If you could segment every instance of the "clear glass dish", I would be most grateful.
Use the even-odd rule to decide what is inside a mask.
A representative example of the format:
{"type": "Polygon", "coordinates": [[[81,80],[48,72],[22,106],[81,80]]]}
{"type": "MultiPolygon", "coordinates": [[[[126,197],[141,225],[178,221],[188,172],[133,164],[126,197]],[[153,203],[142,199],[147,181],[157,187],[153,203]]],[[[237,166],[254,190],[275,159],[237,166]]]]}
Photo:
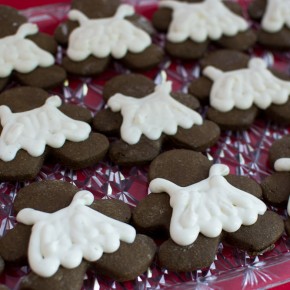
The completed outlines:
{"type": "MultiPolygon", "coordinates": [[[[161,288],[180,289],[264,289],[290,281],[290,240],[285,234],[276,244],[274,249],[262,255],[251,257],[245,252],[225,245],[220,244],[215,260],[210,268],[187,273],[175,273],[159,268],[156,262],[149,268],[147,272],[130,282],[120,283],[88,273],[84,279],[83,289],[89,290],[96,289],[157,289],[161,288]]],[[[119,199],[134,207],[144,197],[148,194],[147,167],[134,167],[130,169],[120,168],[107,160],[93,167],[78,171],[73,171],[58,165],[44,165],[35,181],[46,179],[52,179],[64,180],[73,184],[82,189],[90,190],[96,198],[109,199],[119,199]]],[[[223,133],[217,145],[206,152],[209,159],[229,165],[233,174],[250,176],[259,182],[272,172],[266,162],[268,151],[273,141],[290,132],[290,128],[283,128],[262,120],[257,120],[249,130],[238,133],[227,132],[223,133]]],[[[94,113],[104,106],[102,99],[102,89],[105,82],[117,74],[128,71],[118,63],[113,63],[109,69],[99,77],[91,78],[70,78],[59,91],[54,91],[62,96],[64,101],[74,103],[88,108],[94,113]]],[[[197,62],[191,62],[185,63],[167,58],[158,68],[145,73],[159,83],[165,76],[174,82],[174,89],[185,91],[190,81],[199,76],[199,67],[197,62]]],[[[37,23],[42,31],[52,32],[58,23],[64,19],[69,8],[68,4],[56,4],[54,5],[33,8],[22,11],[31,21],[37,23]]],[[[30,182],[24,183],[14,183],[2,182],[0,186],[0,230],[1,236],[15,225],[15,219],[13,213],[13,201],[19,189],[30,182]]],[[[290,53],[273,53],[256,48],[251,54],[261,56],[270,64],[283,71],[290,71],[290,53]]],[[[28,272],[27,267],[17,268],[8,267],[5,272],[0,278],[0,282],[16,290],[20,278],[28,272]]],[[[156,7],[157,0],[127,0],[135,6],[137,11],[149,18],[156,7]]],[[[286,210],[271,208],[286,218],[286,210]]],[[[162,45],[164,37],[159,34],[154,40],[162,45]]],[[[239,1],[245,8],[250,1],[239,1]]],[[[61,48],[57,57],[61,58],[61,48]]]]}

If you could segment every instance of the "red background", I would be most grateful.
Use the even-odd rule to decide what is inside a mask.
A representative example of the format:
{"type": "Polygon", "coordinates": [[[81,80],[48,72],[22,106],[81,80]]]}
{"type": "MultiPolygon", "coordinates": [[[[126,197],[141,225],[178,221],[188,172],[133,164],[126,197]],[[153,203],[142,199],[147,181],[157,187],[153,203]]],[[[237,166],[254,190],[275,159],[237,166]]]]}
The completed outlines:
{"type": "Polygon", "coordinates": [[[23,9],[36,6],[45,5],[56,3],[65,3],[72,2],[69,0],[39,0],[41,1],[35,0],[0,0],[0,4],[2,4],[12,6],[18,9],[23,9]]]}

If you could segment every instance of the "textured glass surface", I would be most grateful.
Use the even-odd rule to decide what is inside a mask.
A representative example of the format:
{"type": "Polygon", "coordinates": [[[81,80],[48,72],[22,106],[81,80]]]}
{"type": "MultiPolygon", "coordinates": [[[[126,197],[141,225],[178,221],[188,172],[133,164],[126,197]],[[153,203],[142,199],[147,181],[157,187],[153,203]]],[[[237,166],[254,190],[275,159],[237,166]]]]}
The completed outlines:
{"type": "MultiPolygon", "coordinates": [[[[187,273],[173,273],[159,267],[155,262],[146,273],[129,282],[119,283],[96,276],[92,273],[88,272],[84,279],[84,289],[90,290],[103,289],[156,289],[168,287],[178,289],[223,289],[227,287],[234,289],[241,288],[245,289],[258,288],[278,284],[290,279],[290,240],[284,235],[276,244],[274,249],[262,255],[255,257],[251,257],[245,252],[220,244],[215,260],[210,268],[187,273]]],[[[120,168],[107,160],[95,166],[84,170],[73,171],[58,165],[44,165],[36,180],[64,180],[73,184],[82,189],[89,189],[97,198],[108,199],[120,199],[133,207],[137,206],[138,201],[148,194],[147,168],[135,167],[128,169],[120,168]]],[[[249,130],[239,133],[227,132],[223,133],[217,145],[206,152],[209,159],[229,165],[233,174],[250,176],[259,182],[272,172],[266,162],[268,151],[273,141],[289,133],[290,128],[283,128],[262,120],[257,120],[249,130]]],[[[118,63],[113,63],[107,72],[96,78],[72,78],[67,80],[61,91],[55,91],[62,96],[64,101],[74,103],[88,108],[94,113],[103,107],[102,92],[104,83],[113,76],[128,71],[118,63]]],[[[188,84],[195,78],[199,76],[200,70],[198,64],[193,62],[185,63],[167,58],[158,68],[146,73],[158,83],[165,78],[172,80],[174,84],[174,89],[186,92],[188,84]]],[[[19,189],[29,183],[10,183],[2,182],[0,186],[0,230],[2,235],[16,223],[13,214],[13,201],[19,189]]],[[[33,22],[37,22],[44,31],[52,31],[56,24],[64,18],[68,10],[68,6],[60,4],[51,6],[30,9],[23,12],[33,22]]],[[[290,70],[290,54],[274,54],[257,49],[251,54],[262,56],[268,63],[285,72],[290,70]]],[[[13,287],[18,283],[19,278],[27,273],[27,267],[20,268],[9,268],[1,278],[1,282],[13,287]]],[[[131,0],[138,10],[146,16],[150,17],[156,6],[156,0],[131,0]]],[[[155,38],[156,43],[163,44],[165,37],[160,35],[155,38]]],[[[272,207],[272,210],[279,212],[282,216],[286,217],[286,210],[279,210],[272,207]]],[[[245,8],[249,1],[239,1],[245,8]]],[[[61,61],[62,53],[61,49],[57,55],[61,61]]]]}

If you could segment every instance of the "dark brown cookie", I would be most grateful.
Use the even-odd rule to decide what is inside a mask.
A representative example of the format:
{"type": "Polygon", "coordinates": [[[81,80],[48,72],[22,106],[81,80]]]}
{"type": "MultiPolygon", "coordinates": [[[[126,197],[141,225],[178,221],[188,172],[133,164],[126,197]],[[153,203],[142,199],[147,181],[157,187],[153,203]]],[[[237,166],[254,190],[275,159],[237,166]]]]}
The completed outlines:
{"type": "Polygon", "coordinates": [[[263,191],[263,196],[266,201],[271,204],[275,206],[285,207],[287,204],[289,198],[290,192],[290,173],[284,172],[276,172],[266,178],[265,178],[261,184],[263,191]]]}
{"type": "MultiPolygon", "coordinates": [[[[186,150],[173,150],[164,153],[157,157],[151,164],[149,170],[149,181],[157,182],[156,178],[162,178],[172,182],[180,186],[185,187],[201,181],[208,178],[211,162],[204,156],[199,153],[186,150]]],[[[160,248],[158,255],[161,266],[174,271],[190,271],[210,266],[214,259],[219,243],[223,236],[219,235],[214,238],[205,237],[203,234],[199,233],[197,239],[191,244],[185,246],[177,244],[171,238],[163,243],[160,248]]],[[[170,194],[153,192],[139,203],[133,212],[132,220],[137,229],[144,233],[160,237],[169,237],[169,227],[171,235],[174,227],[170,224],[172,220],[171,214],[174,212],[171,207],[176,203],[177,196],[173,194],[173,187],[170,194]]],[[[252,252],[258,252],[267,250],[282,235],[281,228],[281,219],[278,215],[266,212],[266,214],[258,217],[258,221],[250,226],[241,226],[239,230],[233,233],[225,233],[226,237],[226,241],[245,250],[252,252]],[[254,236],[256,231],[260,233],[262,237],[254,239],[252,243],[246,241],[250,239],[248,232],[254,236]],[[266,222],[273,222],[272,228],[276,231],[271,232],[271,229],[264,229],[266,222]],[[245,238],[238,233],[246,231],[245,238]]],[[[253,180],[244,176],[228,175],[224,177],[231,185],[241,190],[248,192],[258,198],[262,198],[262,191],[260,186],[253,180]]],[[[182,189],[174,194],[184,195],[182,189]]],[[[182,219],[177,217],[177,210],[175,215],[175,219],[182,219]]]]}
{"type": "Polygon", "coordinates": [[[208,53],[200,62],[201,68],[203,69],[208,66],[213,66],[221,70],[226,71],[230,71],[243,68],[246,68],[250,59],[250,56],[244,53],[231,50],[223,49],[224,50],[219,50],[208,53]]]}
{"type": "Polygon", "coordinates": [[[115,94],[119,93],[137,98],[142,98],[149,94],[153,92],[155,87],[154,82],[150,79],[140,74],[130,74],[126,75],[120,75],[115,77],[111,79],[105,84],[103,92],[103,97],[106,102],[115,94]]]}
{"type": "Polygon", "coordinates": [[[265,115],[268,119],[272,120],[277,123],[286,126],[290,125],[290,97],[287,102],[285,104],[281,105],[272,104],[269,108],[265,110],[265,115]]]}
{"type": "MultiPolygon", "coordinates": [[[[258,115],[260,110],[253,104],[249,109],[239,109],[235,107],[229,111],[222,112],[215,108],[209,107],[206,115],[208,119],[219,125],[222,130],[245,130],[250,126],[258,115]]],[[[200,63],[202,70],[209,66],[212,66],[223,71],[233,71],[245,68],[247,68],[250,60],[249,56],[241,52],[226,50],[219,50],[208,54],[200,63]]],[[[213,82],[205,76],[201,76],[197,79],[193,80],[189,86],[189,92],[200,100],[202,103],[207,104],[213,87],[213,82]]],[[[272,104],[264,110],[264,116],[268,119],[272,120],[280,124],[290,124],[290,101],[288,100],[285,104],[281,105],[272,104]]],[[[270,68],[269,71],[277,78],[284,80],[289,81],[289,76],[280,72],[278,72],[270,68]]]]}
{"type": "Polygon", "coordinates": [[[274,164],[277,159],[285,157],[286,158],[290,158],[290,136],[287,135],[282,138],[278,140],[274,141],[269,151],[269,162],[271,167],[274,168],[274,164]]]}
{"type": "MultiPolygon", "coordinates": [[[[279,31],[271,32],[267,31],[261,26],[259,30],[258,29],[257,39],[258,43],[269,49],[280,50],[289,50],[290,46],[290,29],[285,24],[279,31]]],[[[250,3],[248,10],[249,14],[252,19],[260,21],[263,17],[265,14],[267,7],[268,1],[266,0],[255,0],[250,3]]]]}
{"type": "MultiPolygon", "coordinates": [[[[23,85],[39,87],[47,89],[50,88],[55,87],[63,83],[66,78],[66,73],[64,69],[56,65],[52,64],[53,65],[43,67],[37,66],[35,69],[25,73],[18,71],[15,68],[11,75],[0,79],[0,91],[8,81],[10,77],[15,77],[15,79],[23,85]]],[[[20,14],[17,10],[11,7],[0,5],[0,19],[1,29],[0,38],[13,35],[17,32],[21,25],[27,22],[26,18],[20,14]]],[[[28,39],[35,43],[38,48],[48,52],[53,55],[57,52],[57,44],[54,38],[46,34],[37,32],[39,33],[27,36],[26,39],[28,39]]],[[[28,58],[28,63],[30,60],[28,58]]]]}
{"type": "Polygon", "coordinates": [[[213,121],[204,120],[203,125],[199,126],[194,126],[190,129],[186,129],[180,128],[176,134],[172,136],[168,136],[168,139],[173,143],[176,148],[180,148],[189,149],[196,151],[204,152],[208,148],[214,145],[218,141],[220,134],[220,130],[218,126],[213,121]],[[194,136],[194,138],[191,137],[194,136]]]}
{"type": "Polygon", "coordinates": [[[131,215],[131,211],[127,204],[119,200],[111,199],[99,199],[101,200],[94,201],[94,202],[90,207],[94,209],[105,215],[109,216],[114,219],[124,222],[128,223],[130,221],[131,215]]]}
{"type": "Polygon", "coordinates": [[[277,214],[268,210],[264,215],[258,217],[258,219],[256,223],[250,226],[243,226],[237,231],[233,233],[229,233],[225,232],[224,237],[226,242],[230,243],[233,246],[248,251],[251,255],[255,255],[263,253],[264,251],[272,249],[274,244],[282,235],[284,231],[284,226],[283,219],[277,214]]]}
{"type": "MultiPolygon", "coordinates": [[[[206,51],[210,41],[209,39],[203,42],[198,43],[190,39],[184,41],[179,43],[175,43],[168,40],[166,40],[165,45],[165,50],[172,56],[183,59],[197,59],[203,56],[206,51]]],[[[250,29],[243,32],[240,32],[236,35],[231,37],[223,36],[215,42],[221,46],[227,48],[237,50],[246,50],[254,45],[256,41],[256,34],[250,29]]],[[[152,22],[155,28],[161,32],[167,32],[168,29],[172,20],[172,9],[165,7],[159,7],[157,11],[153,14],[152,22]]],[[[231,11],[240,16],[242,16],[242,10],[239,4],[227,1],[223,2],[231,11]]],[[[188,1],[190,0],[183,1],[177,0],[183,2],[203,2],[201,1],[188,1]]]]}
{"type": "MultiPolygon", "coordinates": [[[[106,137],[98,133],[90,133],[89,137],[85,141],[77,142],[66,141],[64,145],[60,148],[52,148],[46,145],[46,149],[43,154],[37,157],[31,156],[28,152],[23,149],[19,150],[16,156],[13,160],[6,162],[2,160],[0,162],[0,180],[26,180],[34,178],[38,173],[46,157],[50,160],[56,160],[69,167],[76,169],[87,167],[97,163],[104,157],[109,147],[109,143],[106,137]]],[[[49,94],[41,89],[26,87],[17,87],[0,94],[0,105],[5,105],[9,107],[13,113],[28,111],[42,106],[49,97],[49,94]]],[[[73,105],[64,104],[59,108],[62,112],[73,119],[89,123],[91,122],[92,118],[90,111],[84,108],[73,105]]]]}
{"type": "Polygon", "coordinates": [[[16,33],[18,28],[24,23],[28,20],[22,15],[21,15],[19,11],[11,7],[3,5],[0,5],[0,23],[1,27],[0,38],[2,38],[16,33]]]}
{"type": "MultiPolygon", "coordinates": [[[[286,207],[289,198],[290,192],[289,187],[290,189],[290,172],[284,171],[275,172],[269,176],[264,179],[261,185],[262,186],[264,199],[272,205],[280,207],[286,207]]],[[[290,158],[290,137],[287,135],[282,138],[274,141],[269,151],[269,162],[270,166],[274,169],[274,165],[277,160],[281,158],[290,158]]]]}
{"type": "Polygon", "coordinates": [[[194,183],[198,182],[208,177],[208,173],[211,166],[212,162],[207,159],[203,154],[189,150],[179,149],[171,150],[163,153],[153,160],[151,164],[149,169],[148,176],[149,181],[150,181],[156,178],[163,178],[171,181],[181,186],[187,186],[194,183]]]}
{"type": "Polygon", "coordinates": [[[225,177],[225,178],[229,183],[235,187],[252,194],[253,195],[258,198],[261,199],[263,195],[261,186],[255,181],[252,179],[246,176],[240,176],[232,174],[230,174],[225,177]]]}
{"type": "Polygon", "coordinates": [[[30,273],[22,279],[19,288],[21,290],[40,290],[38,289],[47,290],[55,289],[72,290],[80,290],[83,284],[83,279],[87,270],[88,266],[87,262],[82,262],[77,268],[73,269],[66,269],[61,267],[52,277],[48,278],[44,278],[39,276],[32,272],[30,273]]]}
{"type": "Polygon", "coordinates": [[[252,108],[246,110],[242,110],[235,108],[228,112],[221,112],[211,107],[208,109],[207,114],[207,118],[212,121],[219,125],[222,130],[245,130],[249,128],[253,123],[255,119],[258,114],[258,109],[254,106],[250,107],[252,108]]]}
{"type": "MultiPolygon", "coordinates": [[[[81,60],[74,59],[69,53],[64,57],[62,65],[68,73],[83,76],[88,76],[100,74],[102,72],[106,69],[110,61],[115,54],[111,53],[106,57],[97,57],[92,54],[81,60]]],[[[163,50],[159,47],[152,43],[148,45],[140,52],[128,50],[126,54],[120,58],[118,58],[122,63],[130,69],[137,70],[148,70],[158,65],[163,60],[163,50]]],[[[84,1],[76,0],[72,2],[71,9],[76,9],[77,10],[90,19],[96,19],[112,17],[116,12],[121,4],[119,0],[115,0],[111,2],[106,2],[99,0],[88,0],[84,1]]],[[[55,32],[55,37],[60,44],[70,46],[70,34],[81,25],[76,21],[68,20],[59,25],[55,32]]],[[[149,35],[154,33],[154,30],[150,23],[146,18],[142,17],[137,14],[132,15],[125,18],[125,19],[135,26],[144,31],[149,35]]]]}
{"type": "Polygon", "coordinates": [[[161,266],[173,271],[178,272],[186,272],[195,270],[207,267],[209,267],[214,260],[219,243],[220,239],[219,237],[215,238],[209,238],[204,236],[200,234],[194,243],[188,246],[180,246],[175,243],[170,239],[164,242],[160,247],[158,256],[159,260],[161,266]]]}
{"type": "MultiPolygon", "coordinates": [[[[67,269],[60,267],[54,275],[47,278],[41,277],[32,271],[32,272],[23,278],[20,285],[20,289],[80,289],[83,282],[83,278],[86,271],[89,266],[93,267],[97,274],[107,275],[112,278],[119,281],[124,281],[133,279],[147,270],[154,257],[156,249],[155,243],[149,238],[143,235],[137,235],[133,243],[129,244],[122,242],[118,250],[109,254],[104,254],[99,260],[89,263],[84,260],[78,267],[71,269],[67,269]]],[[[68,183],[60,181],[45,181],[32,184],[20,190],[15,201],[15,211],[16,213],[25,208],[30,208],[44,212],[52,213],[68,206],[79,190],[74,186],[68,183]]],[[[3,258],[6,262],[20,264],[25,264],[27,259],[27,250],[32,227],[19,223],[14,228],[6,233],[0,240],[0,255],[3,254],[3,258]]],[[[131,212],[128,205],[118,200],[96,200],[89,206],[94,210],[123,222],[128,222],[131,216],[131,212]]]]}
{"type": "MultiPolygon", "coordinates": [[[[84,13],[90,18],[98,18],[109,17],[113,16],[117,9],[120,4],[120,0],[113,0],[109,3],[101,0],[74,0],[71,4],[71,9],[76,9],[84,13]]],[[[55,38],[60,44],[65,45],[68,43],[68,39],[70,34],[73,30],[79,26],[76,21],[67,20],[59,25],[56,30],[54,34],[55,38]]]]}
{"type": "Polygon", "coordinates": [[[110,61],[110,57],[102,58],[96,58],[92,56],[89,56],[88,58],[83,61],[77,62],[75,62],[66,57],[63,58],[62,65],[66,71],[72,74],[80,76],[91,76],[98,75],[105,70],[108,66],[110,61]]]}
{"type": "Polygon", "coordinates": [[[128,144],[122,140],[118,140],[110,145],[109,154],[110,159],[115,163],[124,166],[130,166],[146,164],[152,160],[160,153],[162,145],[162,138],[155,140],[151,140],[143,136],[142,136],[137,144],[131,145],[128,144]]]}
{"type": "MultiPolygon", "coordinates": [[[[135,144],[129,144],[121,139],[111,144],[109,155],[112,161],[120,165],[130,166],[134,165],[147,163],[154,159],[160,152],[162,147],[171,146],[181,148],[186,148],[198,151],[204,151],[209,147],[216,143],[220,134],[220,128],[214,123],[209,121],[205,121],[200,125],[193,125],[190,129],[185,129],[178,127],[177,133],[173,135],[162,134],[158,140],[150,140],[147,136],[142,135],[139,141],[135,144]]],[[[114,78],[107,82],[104,88],[104,99],[108,102],[110,98],[117,93],[136,98],[143,98],[154,92],[155,88],[153,81],[142,75],[134,74],[128,75],[121,75],[114,78]]],[[[108,108],[97,113],[93,121],[93,125],[94,129],[106,135],[120,137],[120,129],[124,120],[121,113],[112,111],[108,108]]],[[[193,110],[199,109],[199,101],[191,95],[179,92],[170,92],[171,97],[180,103],[193,110]]]]}
{"type": "Polygon", "coordinates": [[[15,76],[18,81],[23,85],[35,87],[39,87],[45,89],[50,89],[60,85],[62,85],[66,78],[66,73],[63,68],[57,65],[52,65],[52,66],[45,68],[40,67],[36,68],[33,72],[24,74],[24,73],[15,72],[14,76],[15,76]]]}
{"type": "Polygon", "coordinates": [[[138,232],[150,234],[148,235],[152,236],[164,236],[168,237],[171,216],[172,214],[172,209],[170,206],[169,201],[170,199],[168,194],[164,193],[153,193],[155,194],[150,194],[139,202],[137,207],[134,210],[132,216],[132,221],[138,232]]]}
{"type": "Polygon", "coordinates": [[[151,44],[150,46],[145,49],[142,53],[136,53],[128,52],[125,56],[125,57],[121,59],[121,61],[124,65],[130,69],[135,70],[148,70],[157,66],[163,60],[164,54],[162,48],[154,44],[151,44]]]}
{"type": "Polygon", "coordinates": [[[152,262],[156,252],[156,246],[153,240],[147,236],[138,234],[135,240],[132,244],[123,243],[122,241],[119,250],[112,254],[105,254],[97,261],[93,263],[93,267],[97,273],[107,276],[121,282],[131,280],[135,278],[146,271],[148,267],[152,262]]]}

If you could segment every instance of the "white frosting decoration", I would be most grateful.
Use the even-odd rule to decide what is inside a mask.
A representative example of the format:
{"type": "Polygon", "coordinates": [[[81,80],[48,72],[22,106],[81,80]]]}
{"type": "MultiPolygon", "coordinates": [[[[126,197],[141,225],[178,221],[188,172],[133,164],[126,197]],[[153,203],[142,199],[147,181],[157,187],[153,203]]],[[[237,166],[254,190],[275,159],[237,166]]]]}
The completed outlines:
{"type": "Polygon", "coordinates": [[[112,56],[118,59],[122,58],[127,54],[127,50],[133,53],[139,53],[145,50],[149,46],[151,45],[151,38],[146,32],[135,26],[130,22],[124,18],[135,14],[134,7],[127,4],[122,4],[119,7],[115,15],[109,18],[93,19],[89,19],[81,12],[77,10],[71,10],[68,15],[70,20],[76,20],[80,23],[80,27],[76,28],[70,35],[69,40],[69,44],[67,52],[69,58],[75,61],[80,61],[84,60],[91,54],[99,58],[103,58],[112,54],[112,56]]]}
{"type": "Polygon", "coordinates": [[[54,58],[51,54],[37,46],[34,42],[28,39],[25,39],[26,36],[35,34],[39,31],[37,25],[29,23],[25,23],[20,26],[16,34],[0,38],[0,77],[3,78],[9,76],[13,70],[15,70],[21,73],[28,73],[34,70],[37,66],[46,67],[50,66],[54,64],[54,58]]]}
{"type": "Polygon", "coordinates": [[[135,239],[136,233],[135,229],[131,226],[106,216],[86,206],[92,204],[94,200],[93,194],[88,191],[83,190],[76,193],[71,204],[67,207],[51,214],[42,212],[29,208],[22,209],[17,216],[17,221],[29,225],[33,225],[32,231],[29,242],[28,254],[29,264],[32,270],[37,274],[43,277],[50,277],[57,271],[60,265],[69,269],[77,267],[81,262],[83,257],[90,262],[98,260],[102,256],[103,252],[110,253],[117,251],[120,245],[120,240],[131,244],[135,239]]]}
{"type": "Polygon", "coordinates": [[[248,68],[236,70],[228,72],[224,72],[214,67],[208,66],[203,70],[203,74],[214,81],[210,94],[210,105],[221,112],[226,112],[231,110],[235,107],[239,109],[249,109],[254,104],[261,109],[266,109],[272,104],[281,105],[287,103],[290,93],[290,82],[282,80],[276,77],[268,70],[265,62],[259,58],[252,58],[248,64],[248,68]]]}
{"type": "Polygon", "coordinates": [[[280,31],[283,27],[285,24],[289,29],[290,27],[290,0],[267,0],[267,4],[266,11],[263,17],[262,22],[262,28],[266,31],[273,33],[280,31]]]}
{"type": "Polygon", "coordinates": [[[84,122],[72,119],[67,116],[57,109],[61,104],[61,99],[57,96],[51,96],[46,101],[44,105],[38,108],[32,110],[19,113],[12,113],[9,107],[4,105],[0,106],[0,114],[1,124],[3,128],[0,138],[0,158],[4,161],[9,161],[13,160],[20,149],[24,149],[31,155],[35,157],[42,155],[46,145],[56,148],[62,147],[66,140],[77,142],[83,141],[87,139],[91,131],[90,125],[84,122]]]}
{"type": "Polygon", "coordinates": [[[168,81],[156,86],[154,93],[142,98],[135,98],[118,93],[111,97],[108,102],[108,106],[115,112],[121,111],[123,118],[123,122],[121,128],[121,136],[123,140],[129,144],[137,144],[142,134],[152,140],[157,140],[163,132],[168,135],[175,135],[179,126],[186,129],[191,128],[194,124],[201,125],[203,122],[202,117],[196,112],[175,100],[170,95],[172,88],[172,83],[168,81]]]}
{"type": "Polygon", "coordinates": [[[159,6],[163,7],[167,7],[173,10],[173,14],[172,21],[169,27],[167,38],[169,41],[177,43],[185,41],[189,38],[196,42],[203,42],[208,38],[214,40],[220,39],[222,35],[229,36],[234,36],[239,32],[247,30],[249,26],[244,19],[231,11],[223,4],[221,0],[206,0],[200,3],[189,3],[170,0],[159,1],[159,6]]]}
{"type": "MultiPolygon", "coordinates": [[[[284,158],[280,158],[276,160],[274,164],[274,168],[275,170],[280,172],[285,171],[289,171],[290,173],[290,158],[286,158],[288,157],[284,158]]],[[[290,216],[290,195],[289,198],[287,208],[288,215],[290,216]]]]}
{"type": "Polygon", "coordinates": [[[289,171],[290,173],[290,158],[279,158],[281,159],[277,159],[274,164],[274,169],[277,171],[289,171]]]}
{"type": "Polygon", "coordinates": [[[173,210],[170,226],[170,234],[173,241],[181,246],[185,246],[189,245],[195,241],[199,233],[211,238],[219,236],[222,230],[229,232],[235,232],[243,225],[253,225],[257,220],[258,214],[263,215],[266,210],[266,206],[262,201],[250,194],[234,187],[223,177],[229,173],[228,165],[216,164],[210,168],[209,178],[192,185],[185,187],[181,187],[167,180],[160,178],[152,180],[149,186],[150,190],[155,193],[164,192],[170,194],[170,204],[173,210]]]}

